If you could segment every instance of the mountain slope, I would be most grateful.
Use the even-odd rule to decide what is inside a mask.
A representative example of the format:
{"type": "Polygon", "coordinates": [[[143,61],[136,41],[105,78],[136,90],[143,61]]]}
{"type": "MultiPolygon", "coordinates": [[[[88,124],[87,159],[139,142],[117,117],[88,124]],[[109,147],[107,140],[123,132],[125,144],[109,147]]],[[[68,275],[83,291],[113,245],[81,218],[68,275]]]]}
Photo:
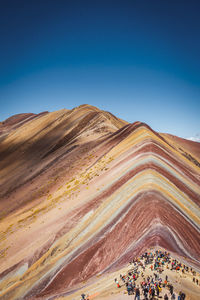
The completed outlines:
{"type": "Polygon", "coordinates": [[[64,110],[39,116],[12,130],[0,145],[2,161],[0,174],[1,182],[1,219],[0,228],[3,233],[1,238],[0,285],[2,296],[6,299],[49,297],[60,294],[81,282],[99,273],[114,269],[127,263],[133,256],[151,246],[160,246],[187,258],[189,262],[199,268],[200,251],[199,246],[200,237],[199,232],[200,217],[199,213],[200,195],[200,169],[197,142],[191,150],[188,143],[184,149],[184,140],[178,141],[168,135],[155,133],[148,125],[138,122],[130,124],[94,107],[84,105],[70,111],[64,110]]]}

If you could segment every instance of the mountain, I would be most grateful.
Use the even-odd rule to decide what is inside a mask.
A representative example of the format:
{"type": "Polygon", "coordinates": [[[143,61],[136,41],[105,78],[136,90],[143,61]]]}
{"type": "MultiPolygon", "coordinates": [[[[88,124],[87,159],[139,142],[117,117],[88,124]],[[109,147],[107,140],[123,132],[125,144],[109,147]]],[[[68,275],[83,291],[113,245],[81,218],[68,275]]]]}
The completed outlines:
{"type": "Polygon", "coordinates": [[[0,298],[5,299],[48,299],[78,287],[80,283],[99,274],[112,271],[123,266],[134,256],[151,247],[159,246],[170,251],[187,260],[190,265],[200,269],[199,225],[200,221],[200,144],[167,134],[154,132],[146,123],[137,122],[130,124],[109,113],[89,105],[82,105],[71,110],[65,109],[50,113],[46,112],[39,114],[22,114],[11,117],[0,124],[0,233],[0,298]]]}

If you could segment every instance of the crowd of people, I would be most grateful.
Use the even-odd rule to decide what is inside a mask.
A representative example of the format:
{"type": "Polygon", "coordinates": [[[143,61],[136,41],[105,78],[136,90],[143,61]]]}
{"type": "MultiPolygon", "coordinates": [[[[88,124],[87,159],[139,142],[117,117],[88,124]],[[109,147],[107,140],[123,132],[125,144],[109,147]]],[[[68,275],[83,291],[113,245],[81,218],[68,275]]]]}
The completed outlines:
{"type": "MultiPolygon", "coordinates": [[[[144,254],[130,262],[131,268],[126,275],[120,275],[120,283],[115,277],[115,283],[119,289],[122,285],[126,287],[128,295],[134,295],[136,300],[145,299],[143,300],[163,298],[160,295],[163,290],[164,294],[164,300],[168,300],[175,299],[182,300],[186,299],[186,295],[184,292],[180,291],[177,297],[174,291],[174,286],[170,282],[167,275],[164,277],[160,275],[164,273],[164,267],[172,271],[193,274],[191,275],[196,276],[196,272],[192,269],[174,259],[172,259],[169,252],[158,250],[154,252],[145,252],[144,254]],[[150,268],[152,275],[145,276],[144,272],[146,268],[150,268]]],[[[198,284],[198,280],[193,276],[193,282],[198,284]]]]}
{"type": "MultiPolygon", "coordinates": [[[[125,274],[120,274],[119,279],[115,278],[114,280],[117,288],[125,287],[128,295],[133,295],[135,300],[147,300],[163,298],[165,300],[182,300],[186,299],[186,294],[182,291],[177,292],[175,293],[173,284],[170,281],[167,274],[164,274],[164,270],[168,269],[175,272],[183,274],[189,274],[194,277],[192,280],[195,285],[200,285],[197,277],[196,271],[181,263],[176,259],[172,258],[169,252],[165,251],[158,250],[154,251],[146,252],[138,257],[133,259],[130,263],[130,267],[129,271],[125,274]],[[151,272],[144,272],[148,269],[151,272]],[[148,275],[144,274],[148,273],[148,275]]],[[[89,295],[81,294],[81,300],[90,300],[89,295]]]]}

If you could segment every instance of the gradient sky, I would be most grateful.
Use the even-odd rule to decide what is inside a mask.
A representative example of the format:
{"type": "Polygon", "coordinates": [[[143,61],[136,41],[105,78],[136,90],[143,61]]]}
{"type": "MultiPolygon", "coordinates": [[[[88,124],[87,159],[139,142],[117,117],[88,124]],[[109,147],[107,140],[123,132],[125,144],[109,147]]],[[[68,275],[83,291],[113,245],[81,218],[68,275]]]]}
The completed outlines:
{"type": "Polygon", "coordinates": [[[111,1],[97,0],[85,1],[67,0],[0,0],[0,121],[16,113],[29,112],[38,113],[45,110],[52,111],[64,108],[70,109],[81,104],[87,103],[108,111],[130,122],[139,121],[145,122],[157,131],[170,133],[183,137],[194,136],[200,132],[200,1],[187,0],[115,0],[111,1]]]}

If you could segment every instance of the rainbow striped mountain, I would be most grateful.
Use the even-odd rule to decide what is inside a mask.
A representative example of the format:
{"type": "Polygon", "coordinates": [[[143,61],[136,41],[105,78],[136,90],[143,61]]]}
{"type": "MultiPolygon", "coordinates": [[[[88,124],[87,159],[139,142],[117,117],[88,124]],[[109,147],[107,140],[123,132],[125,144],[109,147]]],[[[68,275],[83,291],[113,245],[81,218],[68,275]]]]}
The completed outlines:
{"type": "Polygon", "coordinates": [[[200,144],[167,134],[155,132],[147,124],[136,122],[131,124],[95,107],[88,105],[82,105],[71,110],[65,109],[49,113],[15,115],[0,123],[0,293],[0,299],[50,299],[74,288],[82,282],[99,274],[108,272],[124,265],[133,257],[149,247],[159,246],[183,257],[192,265],[200,269],[200,235],[199,231],[200,219],[200,144]]]}

